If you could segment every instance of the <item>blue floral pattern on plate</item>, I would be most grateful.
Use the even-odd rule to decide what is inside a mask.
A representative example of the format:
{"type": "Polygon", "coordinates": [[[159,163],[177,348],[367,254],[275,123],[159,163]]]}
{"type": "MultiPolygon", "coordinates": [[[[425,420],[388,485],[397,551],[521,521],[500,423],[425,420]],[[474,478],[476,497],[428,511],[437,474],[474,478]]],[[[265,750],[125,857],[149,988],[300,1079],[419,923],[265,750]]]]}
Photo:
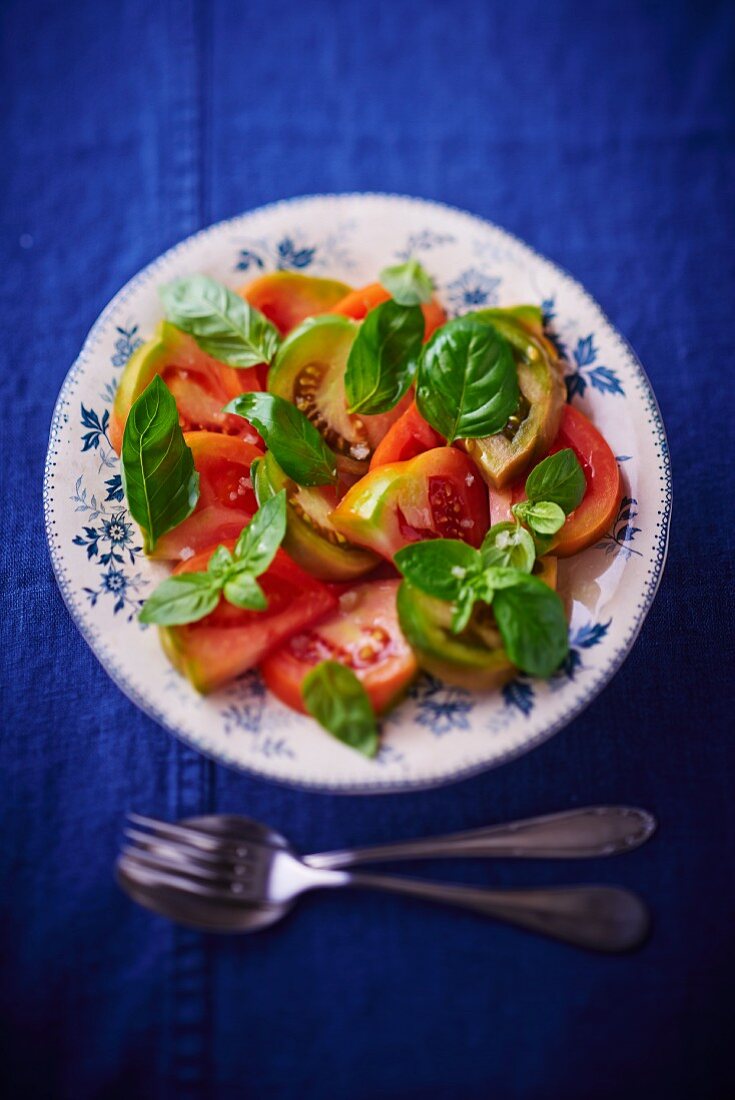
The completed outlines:
{"type": "Polygon", "coordinates": [[[338,265],[351,269],[354,265],[347,243],[352,226],[348,223],[343,223],[337,232],[315,242],[307,232],[297,229],[275,239],[267,237],[252,240],[239,249],[234,269],[239,272],[246,272],[253,276],[272,270],[314,274],[327,271],[338,265]]]}

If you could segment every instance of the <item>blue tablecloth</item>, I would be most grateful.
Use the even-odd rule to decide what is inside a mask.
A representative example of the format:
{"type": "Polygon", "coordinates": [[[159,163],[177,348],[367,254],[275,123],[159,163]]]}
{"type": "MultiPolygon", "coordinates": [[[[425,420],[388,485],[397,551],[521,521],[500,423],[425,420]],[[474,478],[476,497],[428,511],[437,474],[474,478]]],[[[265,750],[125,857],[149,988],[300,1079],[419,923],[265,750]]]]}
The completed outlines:
{"type": "Polygon", "coordinates": [[[735,292],[733,7],[726,2],[660,3],[436,0],[383,3],[193,0],[46,3],[10,0],[2,8],[3,187],[2,344],[2,715],[1,970],[4,1095],[31,1097],[207,1097],[582,1100],[617,1097],[716,1100],[735,1095],[731,998],[735,936],[735,749],[733,743],[732,323],[735,292]],[[459,205],[504,225],[578,276],[634,345],[651,376],[667,426],[674,464],[675,506],[669,561],[661,590],[632,656],[600,698],[551,742],[508,766],[444,790],[381,798],[330,797],[284,789],[214,766],[141,715],[114,687],[77,633],[55,588],[40,513],[42,470],[52,406],[61,383],[96,315],[124,282],[159,252],[198,228],[275,198],[313,192],[364,189],[413,193],[459,205]],[[624,860],[586,865],[457,867],[456,877],[487,883],[620,881],[646,894],[657,918],[652,942],[631,958],[598,958],[462,915],[377,897],[337,895],[309,900],[292,920],[256,938],[222,940],[177,929],[134,906],[115,888],[111,872],[124,812],[133,806],[168,817],[213,810],[243,811],[275,824],[306,850],[453,829],[594,801],[641,803],[660,816],[660,835],[624,860]]]}

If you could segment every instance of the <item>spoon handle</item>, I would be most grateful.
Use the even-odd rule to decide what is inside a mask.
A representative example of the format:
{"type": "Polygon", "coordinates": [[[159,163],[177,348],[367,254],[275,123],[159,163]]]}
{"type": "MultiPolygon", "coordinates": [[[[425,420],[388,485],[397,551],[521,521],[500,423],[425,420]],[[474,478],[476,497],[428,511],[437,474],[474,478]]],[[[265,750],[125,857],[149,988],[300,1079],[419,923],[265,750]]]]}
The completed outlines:
{"type": "Polygon", "coordinates": [[[494,890],[436,883],[399,877],[359,873],[351,876],[348,885],[406,895],[462,908],[587,949],[611,953],[628,951],[640,945],[648,934],[650,919],[646,906],[637,895],[621,888],[606,886],[578,886],[551,888],[494,890]]]}
{"type": "Polygon", "coordinates": [[[657,826],[653,816],[639,808],[620,806],[593,806],[519,821],[431,838],[424,838],[363,848],[314,854],[304,857],[309,866],[321,868],[340,868],[368,862],[451,857],[576,858],[604,856],[631,850],[648,840],[657,826]]]}

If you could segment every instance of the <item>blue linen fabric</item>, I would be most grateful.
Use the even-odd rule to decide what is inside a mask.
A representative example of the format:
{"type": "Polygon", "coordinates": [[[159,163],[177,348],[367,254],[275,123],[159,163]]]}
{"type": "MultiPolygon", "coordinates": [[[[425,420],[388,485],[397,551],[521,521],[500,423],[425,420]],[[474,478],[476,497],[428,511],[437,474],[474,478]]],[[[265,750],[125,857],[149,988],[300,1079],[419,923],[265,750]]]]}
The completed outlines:
{"type": "Polygon", "coordinates": [[[725,1],[686,3],[394,0],[390,3],[189,0],[47,3],[8,0],[2,7],[3,194],[2,335],[2,714],[1,975],[3,1095],[43,1097],[403,1098],[541,1100],[629,1097],[713,1100],[735,1095],[731,1041],[735,898],[735,749],[733,741],[732,315],[735,292],[735,117],[734,8],[725,1]],[[59,387],[95,317],[124,282],[161,251],[204,225],[274,199],[303,193],[371,189],[417,194],[455,204],[506,226],[579,277],[638,351],[660,400],[673,455],[675,506],[669,560],[660,593],[632,655],[596,703],[547,745],[500,769],[442,790],[378,798],[332,797],[282,788],[213,765],[159,729],[120,695],[78,635],[53,584],[41,517],[42,471],[51,412],[59,387]],[[591,802],[635,802],[656,811],[661,832],[649,846],[614,862],[436,867],[458,879],[501,885],[592,880],[624,883],[646,895],[655,913],[655,933],[643,951],[625,958],[597,958],[465,915],[368,895],[314,896],[285,924],[253,938],[220,939],[177,929],[129,903],[111,879],[123,815],[130,807],[169,817],[207,811],[241,811],[274,824],[306,850],[444,831],[591,802]]]}

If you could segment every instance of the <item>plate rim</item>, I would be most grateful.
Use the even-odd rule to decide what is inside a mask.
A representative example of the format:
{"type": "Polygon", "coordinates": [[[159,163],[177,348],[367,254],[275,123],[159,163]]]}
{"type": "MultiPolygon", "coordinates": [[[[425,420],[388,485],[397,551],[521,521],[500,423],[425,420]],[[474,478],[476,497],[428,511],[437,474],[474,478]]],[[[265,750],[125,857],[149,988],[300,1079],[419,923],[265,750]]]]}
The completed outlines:
{"type": "Polygon", "coordinates": [[[207,225],[168,248],[134,274],[109,301],[90,328],[77,355],[64,378],[53,408],[43,475],[43,501],[46,541],[57,586],[74,625],[107,675],[128,700],[171,735],[215,763],[284,787],[329,795],[369,795],[406,793],[448,786],[506,764],[543,744],[579,716],[605,689],[629,655],[655,600],[667,559],[673,501],[673,489],[670,450],[660,406],[647,373],[630,342],[620,333],[597,301],[572,274],[513,233],[482,216],[442,201],[394,192],[350,191],[303,194],[263,204],[207,225]],[[440,776],[420,779],[403,778],[360,782],[344,781],[315,781],[273,775],[253,762],[249,764],[202,746],[196,738],[175,727],[155,704],[149,703],[97,643],[93,632],[86,626],[71,593],[71,583],[61,554],[54,548],[52,490],[55,463],[53,448],[63,423],[63,407],[74,386],[78,372],[94,352],[95,346],[111,315],[139,285],[149,280],[159,266],[216,230],[235,225],[246,217],[316,200],[344,200],[349,199],[398,200],[441,211],[446,211],[492,230],[549,267],[598,313],[642,384],[642,391],[652,417],[651,430],[659,445],[663,483],[658,535],[652,544],[655,558],[628,636],[612,655],[599,677],[557,719],[528,740],[512,746],[490,761],[477,761],[440,776]]]}

